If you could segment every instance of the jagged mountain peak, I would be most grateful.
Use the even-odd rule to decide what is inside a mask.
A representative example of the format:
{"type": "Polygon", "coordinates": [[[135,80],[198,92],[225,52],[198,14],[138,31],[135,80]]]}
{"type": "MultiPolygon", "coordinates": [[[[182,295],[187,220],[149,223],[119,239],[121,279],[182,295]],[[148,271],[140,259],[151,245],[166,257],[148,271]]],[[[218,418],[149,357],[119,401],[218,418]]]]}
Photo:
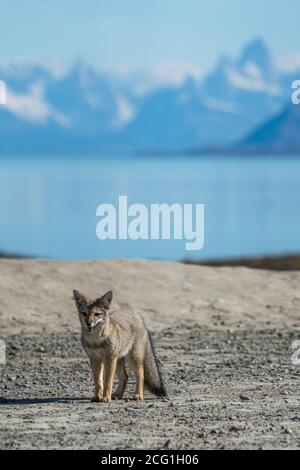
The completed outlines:
{"type": "Polygon", "coordinates": [[[160,65],[144,72],[132,70],[122,75],[104,72],[81,60],[54,77],[47,68],[32,64],[10,67],[6,71],[0,66],[8,91],[8,105],[0,108],[1,121],[0,134],[0,153],[20,150],[29,154],[35,149],[40,153],[52,153],[56,141],[59,151],[73,151],[80,136],[82,147],[113,149],[167,149],[178,150],[192,147],[222,146],[237,142],[263,122],[267,121],[283,109],[290,98],[291,77],[279,70],[274,64],[271,52],[263,40],[255,39],[247,44],[236,59],[225,55],[219,58],[214,69],[203,78],[198,67],[178,61],[160,65]],[[35,121],[29,119],[33,108],[35,121]],[[29,139],[28,125],[32,132],[29,139]],[[144,83],[141,92],[136,91],[144,83]],[[51,147],[47,147],[46,142],[51,142],[51,147]],[[41,126],[44,133],[41,138],[41,126]]]}
{"type": "Polygon", "coordinates": [[[248,64],[253,64],[260,68],[263,73],[270,73],[274,68],[274,63],[272,55],[269,48],[265,42],[261,39],[257,38],[246,45],[242,51],[238,60],[238,64],[240,67],[244,67],[248,64]]]}

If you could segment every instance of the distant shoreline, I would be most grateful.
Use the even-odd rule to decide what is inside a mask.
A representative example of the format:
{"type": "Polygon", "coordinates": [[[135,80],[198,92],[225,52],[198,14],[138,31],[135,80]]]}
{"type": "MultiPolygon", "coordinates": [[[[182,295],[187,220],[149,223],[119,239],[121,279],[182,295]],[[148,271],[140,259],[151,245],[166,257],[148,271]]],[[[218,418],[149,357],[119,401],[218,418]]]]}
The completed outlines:
{"type": "Polygon", "coordinates": [[[10,253],[1,252],[0,250],[0,260],[1,258],[8,259],[35,259],[35,257],[18,254],[10,253]]]}
{"type": "Polygon", "coordinates": [[[164,150],[158,149],[133,151],[131,155],[141,156],[164,157],[206,157],[236,157],[255,158],[268,157],[268,158],[285,156],[296,158],[300,157],[300,148],[273,149],[271,148],[245,148],[236,146],[238,147],[215,147],[193,148],[182,150],[164,150]]]}
{"type": "Polygon", "coordinates": [[[300,158],[300,148],[287,148],[283,149],[267,148],[217,147],[202,147],[204,148],[168,149],[161,149],[157,148],[149,149],[120,149],[116,150],[94,149],[84,152],[78,151],[74,149],[71,151],[60,151],[55,150],[51,152],[43,152],[43,150],[28,152],[13,152],[7,151],[0,154],[0,161],[7,158],[22,159],[33,159],[41,161],[44,159],[51,160],[59,160],[62,158],[69,158],[75,160],[79,160],[83,158],[101,159],[106,158],[141,158],[145,157],[160,158],[185,158],[187,157],[202,158],[208,157],[213,158],[237,158],[241,157],[246,158],[280,158],[285,157],[300,158]]]}
{"type": "MultiPolygon", "coordinates": [[[[185,259],[181,261],[184,264],[217,267],[246,267],[254,269],[278,271],[300,271],[300,254],[293,254],[289,255],[267,256],[258,257],[234,258],[214,260],[201,260],[185,259]]],[[[37,259],[39,258],[13,253],[6,253],[0,251],[0,259],[37,259]]]]}
{"type": "Polygon", "coordinates": [[[254,257],[231,259],[209,260],[182,260],[186,264],[205,266],[222,267],[246,267],[254,269],[266,270],[279,271],[300,271],[300,254],[292,254],[290,255],[266,256],[258,257],[254,257]]]}

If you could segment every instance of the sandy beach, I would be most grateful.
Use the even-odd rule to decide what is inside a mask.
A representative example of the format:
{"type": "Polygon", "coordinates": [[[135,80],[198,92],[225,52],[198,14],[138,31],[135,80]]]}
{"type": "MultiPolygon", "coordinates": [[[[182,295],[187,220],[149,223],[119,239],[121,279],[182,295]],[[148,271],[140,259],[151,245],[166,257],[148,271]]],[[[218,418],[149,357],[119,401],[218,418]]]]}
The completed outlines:
{"type": "Polygon", "coordinates": [[[7,344],[7,364],[0,366],[0,448],[101,449],[145,449],[278,448],[299,448],[300,437],[299,396],[300,365],[292,364],[293,341],[300,339],[300,272],[275,272],[236,267],[210,267],[151,261],[120,260],[71,262],[4,258],[0,262],[0,337],[7,344]],[[123,401],[106,404],[91,404],[92,380],[87,359],[82,351],[79,337],[80,329],[72,295],[74,287],[90,295],[100,295],[110,289],[114,290],[115,306],[130,308],[141,313],[153,335],[169,394],[169,400],[159,400],[147,393],[145,403],[132,401],[133,383],[131,379],[123,401]]]}

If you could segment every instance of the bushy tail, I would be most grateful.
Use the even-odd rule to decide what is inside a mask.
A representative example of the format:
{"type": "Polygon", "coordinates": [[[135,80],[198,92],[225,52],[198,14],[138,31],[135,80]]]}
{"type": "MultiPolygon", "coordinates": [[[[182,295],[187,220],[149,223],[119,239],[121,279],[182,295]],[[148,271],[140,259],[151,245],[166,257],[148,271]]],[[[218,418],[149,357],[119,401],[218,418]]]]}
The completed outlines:
{"type": "Polygon", "coordinates": [[[148,330],[148,337],[146,345],[145,354],[144,370],[145,378],[145,384],[149,391],[160,397],[167,397],[167,393],[162,379],[159,367],[154,348],[151,335],[148,330]]]}

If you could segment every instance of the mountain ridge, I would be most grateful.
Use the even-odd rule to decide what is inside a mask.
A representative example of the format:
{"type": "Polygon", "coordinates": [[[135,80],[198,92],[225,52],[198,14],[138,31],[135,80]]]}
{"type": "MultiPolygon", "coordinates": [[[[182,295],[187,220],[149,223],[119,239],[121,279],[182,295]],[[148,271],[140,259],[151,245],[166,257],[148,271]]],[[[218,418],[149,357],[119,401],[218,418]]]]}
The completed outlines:
{"type": "Polygon", "coordinates": [[[142,86],[143,74],[138,78],[130,81],[98,71],[82,62],[75,63],[71,68],[60,73],[55,73],[45,66],[35,64],[15,65],[0,68],[0,76],[7,84],[7,101],[5,106],[0,106],[0,155],[11,154],[33,154],[48,155],[73,153],[130,152],[140,151],[149,152],[156,149],[163,152],[182,152],[187,149],[232,148],[241,143],[240,148],[249,151],[251,147],[249,139],[252,134],[286,109],[291,91],[288,85],[295,79],[295,73],[282,72],[276,64],[269,49],[261,39],[256,39],[245,46],[237,58],[221,57],[212,70],[202,77],[198,69],[189,66],[180,74],[179,65],[172,65],[171,72],[177,71],[177,76],[168,82],[165,72],[160,74],[156,71],[147,82],[147,86],[142,86]],[[156,85],[152,82],[156,76],[158,80],[156,85]]]}

